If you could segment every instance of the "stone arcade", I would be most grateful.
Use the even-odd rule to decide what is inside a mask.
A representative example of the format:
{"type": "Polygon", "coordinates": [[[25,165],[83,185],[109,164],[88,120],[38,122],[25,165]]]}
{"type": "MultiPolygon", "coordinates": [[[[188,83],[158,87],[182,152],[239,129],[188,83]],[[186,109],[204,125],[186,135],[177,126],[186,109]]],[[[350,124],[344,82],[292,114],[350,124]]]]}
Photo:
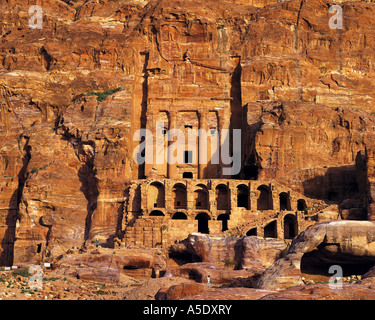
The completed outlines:
{"type": "Polygon", "coordinates": [[[217,234],[237,226],[246,226],[248,235],[290,239],[313,223],[310,219],[308,208],[316,202],[279,184],[259,181],[219,179],[146,179],[142,180],[129,181],[128,196],[124,211],[123,227],[125,245],[129,246],[138,245],[149,247],[160,247],[177,240],[183,240],[189,233],[196,232],[211,234],[217,234]]]}

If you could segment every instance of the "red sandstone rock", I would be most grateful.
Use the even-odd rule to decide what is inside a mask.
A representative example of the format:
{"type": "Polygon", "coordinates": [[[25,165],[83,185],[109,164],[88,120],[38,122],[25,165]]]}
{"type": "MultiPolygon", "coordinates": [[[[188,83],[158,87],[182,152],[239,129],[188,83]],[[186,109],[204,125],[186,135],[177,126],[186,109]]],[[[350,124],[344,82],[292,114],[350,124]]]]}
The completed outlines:
{"type": "Polygon", "coordinates": [[[181,266],[177,267],[170,268],[166,270],[166,276],[172,276],[185,277],[188,279],[193,279],[198,282],[203,283],[207,283],[207,277],[210,276],[210,282],[214,284],[218,284],[229,283],[233,280],[237,278],[245,278],[253,276],[255,274],[259,274],[263,269],[260,270],[256,268],[252,269],[242,270],[219,269],[215,264],[211,263],[198,263],[188,263],[181,266]]]}
{"type": "Polygon", "coordinates": [[[374,287],[366,286],[358,284],[348,284],[344,283],[341,289],[334,289],[330,288],[328,284],[319,284],[304,286],[298,286],[286,289],[280,292],[268,294],[260,298],[260,300],[374,300],[375,296],[374,287]]]}
{"type": "Polygon", "coordinates": [[[248,288],[209,288],[203,284],[189,283],[184,283],[182,284],[174,285],[168,288],[164,288],[160,289],[156,296],[156,300],[256,300],[262,297],[274,293],[270,291],[258,289],[248,288]]]}
{"type": "Polygon", "coordinates": [[[74,276],[80,279],[93,281],[106,282],[118,282],[120,278],[120,274],[123,273],[127,274],[127,271],[130,271],[131,276],[135,277],[140,276],[142,277],[151,275],[152,268],[154,267],[154,257],[151,251],[145,252],[140,250],[136,251],[121,249],[123,250],[118,250],[114,253],[108,253],[109,249],[98,252],[94,250],[86,254],[82,254],[64,255],[60,258],[56,259],[53,264],[54,269],[58,269],[56,273],[60,276],[66,275],[69,276],[74,276]]]}
{"type": "MultiPolygon", "coordinates": [[[[155,110],[163,110],[171,105],[171,112],[189,108],[189,116],[175,115],[182,125],[189,120],[198,122],[197,113],[202,114],[208,109],[216,111],[220,121],[210,119],[207,123],[243,129],[243,179],[259,178],[283,182],[293,189],[313,197],[339,202],[356,196],[355,158],[358,151],[366,149],[369,163],[373,163],[374,142],[369,139],[374,130],[373,42],[375,9],[373,4],[361,1],[342,3],[345,14],[345,28],[340,32],[329,29],[327,9],[332,3],[317,1],[216,1],[101,1],[40,1],[44,14],[42,30],[30,30],[28,9],[22,0],[13,0],[0,3],[0,99],[1,111],[0,132],[1,210],[0,214],[1,264],[41,261],[45,257],[55,257],[69,249],[97,239],[108,245],[113,245],[113,239],[140,230],[136,241],[152,246],[170,245],[167,231],[163,240],[154,238],[164,224],[154,226],[157,230],[144,230],[145,225],[132,229],[143,208],[134,199],[140,190],[126,190],[125,180],[142,178],[145,173],[132,159],[136,143],[132,140],[135,130],[151,125],[147,121],[155,110]],[[122,89],[100,102],[100,94],[116,88],[122,89]]],[[[370,200],[361,209],[348,212],[347,217],[373,217],[374,205],[370,200]]],[[[217,178],[218,168],[210,166],[207,170],[197,168],[201,173],[217,178]]],[[[370,169],[368,192],[374,199],[373,173],[370,169]]]]}
{"type": "Polygon", "coordinates": [[[286,242],[282,240],[269,238],[262,238],[253,236],[240,238],[241,237],[216,237],[195,233],[189,235],[184,244],[178,244],[184,246],[187,251],[194,256],[199,258],[203,262],[219,262],[226,263],[230,262],[235,265],[233,267],[254,269],[255,268],[266,268],[279,259],[283,252],[287,247],[286,242]]]}
{"type": "Polygon", "coordinates": [[[203,291],[207,290],[207,286],[203,284],[195,283],[183,283],[178,285],[174,285],[168,288],[163,288],[159,290],[155,297],[155,300],[180,300],[186,297],[186,296],[190,296],[195,295],[203,291]]]}
{"type": "Polygon", "coordinates": [[[236,287],[234,288],[214,288],[201,292],[197,294],[185,297],[181,300],[241,300],[257,300],[263,297],[273,293],[273,291],[250,288],[242,288],[236,287]]]}
{"type": "Polygon", "coordinates": [[[375,249],[374,245],[375,235],[375,223],[367,221],[335,221],[326,223],[319,223],[307,229],[294,239],[289,250],[287,255],[277,261],[264,272],[258,280],[257,287],[269,290],[280,290],[285,288],[302,284],[302,272],[311,273],[322,272],[319,267],[323,268],[326,267],[325,274],[328,275],[330,265],[338,265],[342,267],[342,272],[345,272],[347,268],[358,266],[362,266],[368,269],[375,263],[375,249]]]}

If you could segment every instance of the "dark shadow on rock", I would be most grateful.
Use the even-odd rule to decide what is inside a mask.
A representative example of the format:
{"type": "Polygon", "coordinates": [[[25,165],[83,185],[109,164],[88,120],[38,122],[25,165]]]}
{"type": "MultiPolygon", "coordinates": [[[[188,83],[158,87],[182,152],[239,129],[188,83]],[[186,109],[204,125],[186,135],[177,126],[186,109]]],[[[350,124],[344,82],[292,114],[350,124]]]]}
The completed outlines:
{"type": "Polygon", "coordinates": [[[330,201],[337,204],[346,199],[351,199],[358,198],[358,186],[356,172],[356,165],[348,165],[346,166],[334,167],[328,168],[325,174],[303,181],[303,188],[305,196],[321,200],[330,201]]]}
{"type": "Polygon", "coordinates": [[[10,266],[13,264],[14,256],[14,247],[15,241],[16,223],[18,215],[19,205],[21,201],[24,187],[27,177],[27,168],[29,163],[31,159],[31,148],[29,145],[29,137],[20,137],[20,139],[25,138],[25,144],[23,149],[24,153],[24,156],[22,160],[23,165],[17,176],[18,178],[18,188],[14,192],[11,197],[9,204],[9,210],[6,219],[6,230],[2,239],[1,244],[2,252],[0,256],[0,265],[10,266]]]}
{"type": "Polygon", "coordinates": [[[78,176],[81,183],[82,184],[80,190],[84,195],[87,201],[88,201],[87,206],[87,213],[86,217],[85,226],[84,241],[88,240],[90,230],[92,221],[92,216],[95,211],[97,207],[97,199],[99,195],[99,192],[97,184],[97,179],[95,175],[95,171],[92,166],[85,163],[81,167],[78,172],[78,176]]]}

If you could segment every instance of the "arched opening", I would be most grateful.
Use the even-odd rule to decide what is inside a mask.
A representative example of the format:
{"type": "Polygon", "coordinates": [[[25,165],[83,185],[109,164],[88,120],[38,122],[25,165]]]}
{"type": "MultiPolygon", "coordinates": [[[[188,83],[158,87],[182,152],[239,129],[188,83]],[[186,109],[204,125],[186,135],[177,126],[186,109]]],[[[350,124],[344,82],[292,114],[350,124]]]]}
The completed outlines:
{"type": "Polygon", "coordinates": [[[221,231],[225,231],[228,230],[228,220],[230,219],[229,214],[220,214],[217,218],[217,220],[222,221],[222,227],[221,231]]]}
{"type": "Polygon", "coordinates": [[[209,234],[209,229],[208,222],[210,219],[209,215],[205,213],[199,213],[195,218],[195,220],[198,220],[198,232],[202,233],[209,234]]]}
{"type": "Polygon", "coordinates": [[[280,211],[291,211],[291,207],[290,198],[289,194],[283,192],[279,194],[279,199],[280,211]]]}
{"type": "Polygon", "coordinates": [[[263,185],[258,187],[259,197],[257,201],[257,210],[273,210],[272,195],[272,193],[269,187],[263,185]]]}
{"type": "Polygon", "coordinates": [[[165,216],[163,212],[158,210],[155,210],[151,212],[150,215],[151,216],[165,216]]]}
{"type": "Polygon", "coordinates": [[[289,214],[284,217],[284,239],[293,239],[297,234],[297,220],[295,215],[294,215],[289,214]]]}
{"type": "Polygon", "coordinates": [[[172,194],[174,205],[175,208],[178,209],[186,209],[187,207],[187,193],[186,188],[184,185],[180,184],[176,184],[173,189],[172,194]]]}
{"type": "Polygon", "coordinates": [[[277,238],[277,224],[276,220],[273,221],[269,223],[269,224],[265,226],[264,231],[264,237],[267,238],[277,238]]]}
{"type": "Polygon", "coordinates": [[[200,186],[200,189],[195,190],[194,193],[194,197],[195,207],[198,209],[208,209],[208,192],[205,186],[200,186]]]}
{"type": "Polygon", "coordinates": [[[245,185],[240,185],[238,186],[237,187],[237,207],[242,207],[247,209],[248,211],[249,207],[249,188],[245,185]]]}
{"type": "Polygon", "coordinates": [[[186,179],[192,179],[193,177],[193,173],[191,172],[184,172],[183,174],[183,178],[186,179]]]}
{"type": "Polygon", "coordinates": [[[257,236],[257,228],[253,228],[249,230],[246,234],[246,236],[257,236]]]}
{"type": "Polygon", "coordinates": [[[172,220],[187,220],[187,215],[185,213],[181,212],[177,212],[173,215],[172,220]]]}
{"type": "Polygon", "coordinates": [[[305,211],[307,207],[306,202],[304,199],[299,199],[297,202],[297,210],[300,211],[305,211]]]}
{"type": "Polygon", "coordinates": [[[147,194],[147,198],[148,208],[164,208],[165,206],[165,194],[164,185],[158,182],[154,182],[149,185],[147,194]]]}
{"type": "Polygon", "coordinates": [[[225,210],[229,209],[229,194],[227,186],[223,185],[218,185],[216,188],[216,196],[217,210],[225,210]]]}

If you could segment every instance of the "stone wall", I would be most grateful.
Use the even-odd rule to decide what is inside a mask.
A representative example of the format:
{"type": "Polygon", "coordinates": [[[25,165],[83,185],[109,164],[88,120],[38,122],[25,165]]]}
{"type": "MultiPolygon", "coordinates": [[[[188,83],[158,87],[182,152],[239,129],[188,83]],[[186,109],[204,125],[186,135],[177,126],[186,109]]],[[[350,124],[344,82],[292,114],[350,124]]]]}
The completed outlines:
{"type": "Polygon", "coordinates": [[[196,232],[219,234],[227,230],[232,230],[239,226],[246,228],[249,234],[268,237],[281,238],[293,238],[313,222],[309,218],[321,207],[322,203],[304,196],[280,184],[261,181],[213,179],[166,179],[160,180],[149,179],[145,180],[135,180],[130,183],[128,189],[141,189],[137,196],[128,197],[124,212],[123,229],[125,244],[152,246],[162,246],[185,238],[189,233],[196,232]],[[138,202],[139,206],[132,206],[132,201],[138,202]],[[227,204],[224,208],[223,203],[227,204]]]}

